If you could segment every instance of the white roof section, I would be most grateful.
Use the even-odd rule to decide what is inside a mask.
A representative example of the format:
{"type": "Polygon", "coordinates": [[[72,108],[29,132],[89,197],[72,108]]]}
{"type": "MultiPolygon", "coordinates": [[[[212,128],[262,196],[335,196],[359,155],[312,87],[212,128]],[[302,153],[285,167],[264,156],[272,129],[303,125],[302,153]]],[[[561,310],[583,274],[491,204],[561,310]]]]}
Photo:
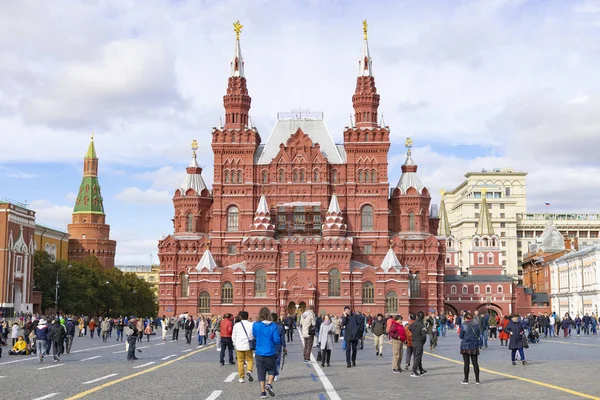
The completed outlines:
{"type": "Polygon", "coordinates": [[[337,213],[337,214],[341,213],[341,212],[337,198],[336,194],[333,194],[331,198],[330,204],[327,213],[337,213]]]}
{"type": "Polygon", "coordinates": [[[399,188],[402,194],[406,194],[407,190],[411,187],[414,187],[420,194],[425,187],[418,176],[416,172],[403,172],[398,183],[397,188],[399,188]]]}
{"type": "Polygon", "coordinates": [[[268,205],[266,199],[265,195],[261,195],[260,201],[256,211],[257,214],[263,213],[264,214],[268,214],[270,213],[268,205]]]}
{"type": "Polygon", "coordinates": [[[277,206],[280,207],[312,207],[321,206],[321,202],[312,202],[300,201],[296,201],[294,202],[278,203],[277,206]]]}
{"type": "Polygon", "coordinates": [[[208,249],[206,249],[202,257],[196,267],[196,271],[200,272],[204,269],[205,269],[209,272],[210,272],[214,271],[217,267],[217,265],[211,253],[208,249]]]}
{"type": "MultiPolygon", "coordinates": [[[[181,195],[185,195],[185,194],[189,189],[193,189],[196,193],[196,195],[200,195],[201,191],[208,188],[207,187],[201,175],[202,174],[191,173],[193,174],[187,173],[182,183],[179,188],[181,195]]],[[[196,157],[195,152],[189,167],[194,168],[199,168],[196,157]]]]}
{"type": "Polygon", "coordinates": [[[358,75],[359,77],[364,76],[373,76],[372,65],[372,60],[370,56],[367,37],[365,37],[363,41],[362,56],[359,62],[359,68],[358,75]]]}
{"type": "Polygon", "coordinates": [[[381,265],[381,267],[386,273],[391,271],[389,270],[392,269],[394,270],[391,272],[398,272],[403,268],[392,248],[390,248],[387,253],[381,265]]]}
{"type": "Polygon", "coordinates": [[[263,149],[256,163],[260,165],[267,165],[271,163],[274,157],[276,157],[280,149],[280,144],[286,144],[287,140],[299,129],[304,133],[308,135],[314,144],[319,144],[323,156],[326,157],[331,164],[342,164],[346,163],[346,158],[342,156],[338,150],[338,146],[334,142],[323,120],[321,119],[313,119],[306,118],[302,119],[279,119],[276,124],[263,149]]]}
{"type": "Polygon", "coordinates": [[[244,70],[244,65],[239,38],[235,41],[235,48],[233,57],[231,62],[230,77],[245,77],[244,70]]]}

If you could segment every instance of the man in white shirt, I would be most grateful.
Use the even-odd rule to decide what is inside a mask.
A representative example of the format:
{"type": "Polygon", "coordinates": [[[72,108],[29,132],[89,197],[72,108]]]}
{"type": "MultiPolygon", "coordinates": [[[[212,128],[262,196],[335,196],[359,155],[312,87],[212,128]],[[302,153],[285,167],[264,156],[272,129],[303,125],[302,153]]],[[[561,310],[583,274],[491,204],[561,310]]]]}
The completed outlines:
{"type": "Polygon", "coordinates": [[[243,384],[245,375],[250,383],[254,380],[252,375],[253,363],[253,351],[250,347],[250,341],[254,340],[252,332],[252,322],[248,321],[248,311],[241,311],[240,313],[241,321],[234,325],[232,333],[232,340],[236,352],[238,368],[239,382],[243,384]],[[246,373],[244,365],[246,362],[247,368],[246,373]]]}

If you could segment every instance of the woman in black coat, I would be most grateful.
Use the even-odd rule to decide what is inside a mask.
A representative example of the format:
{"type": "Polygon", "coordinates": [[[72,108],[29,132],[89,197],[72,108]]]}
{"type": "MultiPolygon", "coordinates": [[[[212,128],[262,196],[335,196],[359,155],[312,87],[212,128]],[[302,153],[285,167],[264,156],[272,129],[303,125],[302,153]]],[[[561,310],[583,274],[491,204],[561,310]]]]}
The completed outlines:
{"type": "Polygon", "coordinates": [[[480,372],[478,363],[479,347],[479,339],[480,335],[479,324],[473,323],[471,314],[467,312],[464,317],[464,321],[460,328],[460,332],[459,336],[461,340],[460,348],[460,352],[463,356],[464,366],[464,380],[460,383],[464,384],[468,384],[469,370],[470,363],[472,363],[476,381],[475,383],[479,385],[479,372],[480,372]]]}
{"type": "Polygon", "coordinates": [[[528,363],[525,359],[525,355],[523,349],[523,344],[524,330],[521,323],[518,319],[520,315],[516,314],[512,316],[511,320],[507,326],[506,325],[505,331],[510,335],[509,342],[509,346],[508,346],[511,351],[511,356],[512,364],[516,365],[515,357],[518,350],[523,366],[528,365],[528,363]]]}

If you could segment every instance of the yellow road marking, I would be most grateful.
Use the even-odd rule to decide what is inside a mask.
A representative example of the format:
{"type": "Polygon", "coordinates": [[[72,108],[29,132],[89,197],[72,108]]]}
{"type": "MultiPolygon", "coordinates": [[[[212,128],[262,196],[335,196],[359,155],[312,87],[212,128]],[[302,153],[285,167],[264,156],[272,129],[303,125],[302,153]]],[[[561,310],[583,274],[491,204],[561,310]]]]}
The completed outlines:
{"type": "MultiPolygon", "coordinates": [[[[480,370],[488,373],[525,382],[552,389],[580,397],[593,400],[600,400],[600,397],[595,396],[587,394],[566,388],[531,379],[525,378],[504,373],[480,367],[480,370]]],[[[460,365],[463,365],[464,362],[453,359],[424,351],[424,354],[460,365]]],[[[383,342],[390,344],[389,342],[383,342]]]]}
{"type": "Polygon", "coordinates": [[[209,349],[215,346],[215,343],[202,349],[191,352],[180,357],[172,360],[133,374],[108,382],[88,390],[84,391],[66,399],[67,400],[72,400],[79,399],[88,395],[99,391],[105,388],[136,377],[156,370],[191,356],[198,353],[209,349]]]}

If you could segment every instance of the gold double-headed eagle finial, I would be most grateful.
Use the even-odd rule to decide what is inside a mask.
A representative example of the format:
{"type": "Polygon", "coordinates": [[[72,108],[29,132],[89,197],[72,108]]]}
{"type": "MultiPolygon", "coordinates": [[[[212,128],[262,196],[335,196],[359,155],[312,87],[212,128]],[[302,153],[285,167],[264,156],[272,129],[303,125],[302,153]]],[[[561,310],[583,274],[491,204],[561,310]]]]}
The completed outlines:
{"type": "Polygon", "coordinates": [[[411,138],[409,137],[407,137],[405,144],[406,147],[410,150],[412,148],[413,142],[411,138]]]}
{"type": "Polygon", "coordinates": [[[366,40],[368,37],[368,26],[366,18],[364,21],[363,19],[363,27],[364,39],[366,40]]]}
{"type": "Polygon", "coordinates": [[[236,34],[236,40],[239,40],[240,34],[243,28],[243,25],[237,19],[237,21],[233,23],[234,31],[236,34]]]}
{"type": "Polygon", "coordinates": [[[198,143],[196,139],[195,138],[192,142],[191,147],[191,148],[194,152],[199,148],[198,143]]]}
{"type": "Polygon", "coordinates": [[[440,189],[440,194],[442,198],[444,197],[446,193],[445,189],[441,188],[443,189],[440,189]]]}

